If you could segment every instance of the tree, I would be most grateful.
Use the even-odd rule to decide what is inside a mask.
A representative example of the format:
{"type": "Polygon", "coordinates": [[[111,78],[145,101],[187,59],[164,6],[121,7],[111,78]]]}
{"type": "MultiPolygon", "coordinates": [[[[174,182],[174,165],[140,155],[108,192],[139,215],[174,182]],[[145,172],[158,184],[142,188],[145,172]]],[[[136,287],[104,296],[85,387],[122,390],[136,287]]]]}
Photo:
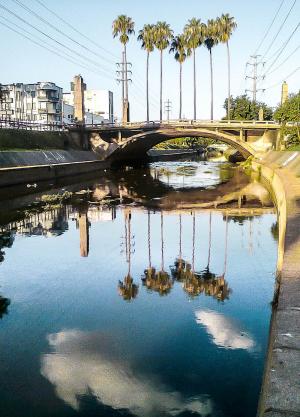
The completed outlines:
{"type": "Polygon", "coordinates": [[[179,99],[179,118],[181,121],[182,117],[182,65],[185,61],[187,57],[191,55],[191,50],[187,45],[186,39],[186,35],[184,34],[180,34],[173,38],[172,42],[171,43],[170,53],[174,53],[175,60],[180,63],[179,85],[179,92],[180,90],[179,99]]]}
{"type": "Polygon", "coordinates": [[[230,56],[229,41],[232,35],[233,31],[237,28],[237,24],[234,19],[234,17],[232,17],[228,14],[222,14],[220,19],[218,19],[219,30],[220,42],[225,43],[226,43],[227,49],[227,55],[228,77],[228,88],[227,111],[227,118],[230,119],[231,101],[231,85],[230,62],[230,56]]]}
{"type": "Polygon", "coordinates": [[[162,121],[162,101],[163,69],[163,51],[169,46],[170,40],[171,40],[173,36],[173,32],[168,23],[159,21],[155,26],[154,33],[154,42],[156,47],[160,52],[160,121],[162,121]]]}
{"type": "Polygon", "coordinates": [[[287,100],[283,104],[278,106],[274,114],[274,119],[282,123],[282,134],[287,137],[287,147],[294,145],[300,145],[300,128],[299,124],[300,118],[300,91],[296,94],[291,94],[287,100]],[[287,122],[295,122],[298,124],[295,126],[287,126],[287,122]]]}
{"type": "MultiPolygon", "coordinates": [[[[120,15],[113,21],[112,32],[114,38],[118,36],[120,41],[124,47],[124,53],[125,75],[125,94],[124,91],[124,84],[122,89],[123,95],[122,93],[123,99],[123,106],[124,104],[124,99],[127,104],[128,102],[128,86],[127,63],[127,56],[126,45],[129,40],[129,36],[135,33],[134,28],[134,23],[131,17],[124,15],[120,15]]],[[[124,114],[123,117],[124,120],[124,114]]],[[[124,107],[123,110],[124,112],[124,107]]]]}
{"type": "Polygon", "coordinates": [[[203,43],[204,39],[204,34],[205,24],[201,23],[200,19],[193,18],[188,21],[189,22],[185,25],[184,32],[187,42],[187,46],[192,49],[193,53],[193,67],[194,89],[194,121],[197,117],[196,88],[196,49],[203,43]]]}
{"type": "Polygon", "coordinates": [[[213,70],[212,53],[212,49],[219,41],[219,28],[218,21],[216,20],[210,19],[207,23],[205,31],[205,40],[204,42],[206,46],[209,51],[210,57],[210,73],[211,95],[211,113],[210,115],[212,121],[213,119],[214,102],[213,99],[213,70]]]}
{"type": "MultiPolygon", "coordinates": [[[[237,98],[230,97],[231,104],[229,118],[232,120],[259,120],[259,111],[262,107],[264,114],[264,120],[271,120],[273,117],[273,112],[272,108],[268,107],[265,103],[256,101],[254,102],[245,94],[235,97],[237,98]]],[[[227,110],[228,108],[228,99],[226,99],[223,107],[227,110]]]]}
{"type": "Polygon", "coordinates": [[[154,29],[155,29],[154,25],[148,24],[147,23],[139,32],[139,34],[137,39],[142,42],[142,48],[147,52],[146,73],[146,94],[147,116],[147,122],[149,122],[149,61],[150,53],[153,52],[154,48],[154,29]]]}

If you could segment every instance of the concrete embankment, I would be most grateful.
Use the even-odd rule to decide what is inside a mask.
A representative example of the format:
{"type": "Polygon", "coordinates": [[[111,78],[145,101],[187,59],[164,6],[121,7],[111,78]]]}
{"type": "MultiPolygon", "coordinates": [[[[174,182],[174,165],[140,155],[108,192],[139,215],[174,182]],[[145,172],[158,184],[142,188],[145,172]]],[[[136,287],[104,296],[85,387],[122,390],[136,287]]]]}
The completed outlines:
{"type": "Polygon", "coordinates": [[[277,277],[270,329],[269,345],[268,349],[263,383],[258,413],[258,417],[300,417],[300,411],[300,152],[270,152],[262,161],[253,161],[253,168],[257,170],[265,181],[269,184],[277,206],[279,227],[278,266],[277,277]]]}
{"type": "Polygon", "coordinates": [[[152,149],[147,152],[150,161],[167,161],[184,159],[202,154],[203,152],[202,150],[184,149],[174,149],[162,150],[156,149],[152,149]]]}
{"type": "Polygon", "coordinates": [[[30,149],[34,150],[39,149],[45,150],[52,149],[63,149],[68,150],[73,149],[78,150],[82,150],[82,135],[78,132],[74,132],[71,134],[67,131],[45,131],[23,130],[0,128],[0,150],[24,149],[28,150],[30,149]]]}
{"type": "Polygon", "coordinates": [[[72,175],[79,175],[101,170],[109,167],[109,163],[99,160],[95,153],[87,151],[79,151],[71,150],[67,151],[59,150],[52,150],[54,151],[0,152],[0,187],[8,186],[27,183],[34,183],[40,181],[47,181],[72,175]]]}

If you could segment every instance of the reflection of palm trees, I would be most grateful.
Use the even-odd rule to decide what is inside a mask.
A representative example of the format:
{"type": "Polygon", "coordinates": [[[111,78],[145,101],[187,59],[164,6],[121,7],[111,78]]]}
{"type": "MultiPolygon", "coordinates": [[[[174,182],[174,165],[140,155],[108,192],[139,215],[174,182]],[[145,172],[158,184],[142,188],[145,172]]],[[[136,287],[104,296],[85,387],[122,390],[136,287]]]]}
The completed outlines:
{"type": "Polygon", "coordinates": [[[192,261],[192,265],[182,260],[181,253],[181,234],[180,237],[180,254],[179,259],[176,260],[174,266],[171,270],[173,279],[182,283],[183,289],[191,298],[196,297],[203,293],[204,295],[212,297],[219,301],[223,301],[229,298],[230,290],[226,281],[225,276],[227,265],[228,220],[226,221],[225,248],[224,270],[222,275],[218,276],[210,271],[211,251],[211,236],[212,232],[211,230],[212,218],[210,212],[209,231],[209,236],[208,259],[207,266],[202,272],[194,272],[195,240],[195,216],[193,213],[193,238],[192,261]]]}
{"type": "Polygon", "coordinates": [[[128,275],[124,278],[123,282],[119,281],[118,289],[119,291],[119,295],[122,296],[125,301],[131,301],[131,300],[136,298],[138,294],[138,285],[134,284],[133,279],[130,275],[128,275]]]}
{"type": "Polygon", "coordinates": [[[145,273],[144,277],[142,279],[143,285],[147,287],[147,289],[157,292],[162,296],[168,294],[171,290],[173,286],[173,281],[168,273],[164,269],[164,235],[163,218],[163,214],[161,211],[161,270],[155,273],[155,269],[150,267],[145,273]]]}
{"type": "Polygon", "coordinates": [[[7,298],[0,296],[0,319],[2,318],[4,314],[7,314],[7,309],[10,303],[10,300],[7,298]]]}
{"type": "Polygon", "coordinates": [[[147,273],[147,276],[152,277],[154,274],[155,276],[155,268],[152,268],[151,255],[151,226],[150,222],[151,218],[151,214],[149,210],[148,211],[148,268],[145,272],[145,276],[147,273]]]}
{"type": "Polygon", "coordinates": [[[138,286],[133,282],[133,278],[131,276],[131,265],[132,245],[132,241],[133,237],[131,234],[131,212],[125,214],[125,248],[126,260],[128,264],[128,272],[126,276],[123,281],[119,281],[118,289],[120,294],[124,300],[129,301],[137,297],[138,293],[138,286]]]}

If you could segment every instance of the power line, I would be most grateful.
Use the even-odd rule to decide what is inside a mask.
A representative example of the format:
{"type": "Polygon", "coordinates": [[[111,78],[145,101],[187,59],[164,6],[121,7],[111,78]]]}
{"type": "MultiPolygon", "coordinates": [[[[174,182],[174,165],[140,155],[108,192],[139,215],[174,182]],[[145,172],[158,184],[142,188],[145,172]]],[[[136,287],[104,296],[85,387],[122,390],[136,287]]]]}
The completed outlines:
{"type": "MultiPolygon", "coordinates": [[[[118,59],[118,57],[106,49],[102,47],[96,42],[92,39],[87,36],[83,33],[81,32],[75,27],[60,16],[55,12],[52,10],[41,1],[39,0],[33,0],[45,9],[52,14],[70,28],[81,36],[88,40],[90,42],[97,47],[110,55],[115,58],[118,59]]],[[[139,74],[136,74],[137,82],[139,82],[139,78],[142,79],[137,75],[139,74]]],[[[154,95],[152,96],[151,94],[153,101],[157,100],[154,95]]],[[[140,83],[138,84],[142,85],[142,89],[144,86],[140,83]]]]}
{"type": "Polygon", "coordinates": [[[52,10],[41,1],[39,0],[33,0],[35,1],[44,8],[48,11],[55,16],[66,25],[81,36],[90,42],[98,48],[102,50],[106,53],[112,56],[113,58],[118,59],[117,56],[112,53],[108,50],[104,48],[96,42],[81,32],[75,27],[60,16],[55,12],[52,10]]]}
{"type": "MultiPolygon", "coordinates": [[[[99,67],[99,63],[85,56],[73,49],[67,46],[36,27],[22,18],[12,11],[1,4],[0,3],[0,8],[4,9],[4,10],[12,15],[24,23],[54,42],[60,46],[66,49],[76,55],[91,63],[97,67],[99,67]]],[[[111,71],[109,70],[105,70],[106,71],[111,75],[111,71]]],[[[100,67],[102,71],[105,71],[101,67],[100,67]]],[[[102,74],[105,76],[108,76],[106,75],[102,74]]]]}
{"type": "Polygon", "coordinates": [[[266,71],[264,75],[266,75],[268,74],[270,70],[277,61],[278,59],[284,51],[286,47],[296,32],[300,26],[300,21],[295,28],[292,33],[289,37],[283,44],[280,50],[275,58],[272,63],[273,64],[270,64],[266,71]]]}
{"type": "Polygon", "coordinates": [[[285,58],[284,61],[283,61],[274,69],[270,72],[268,73],[271,74],[275,72],[283,65],[288,61],[290,57],[294,55],[300,48],[300,45],[297,45],[299,46],[295,48],[292,53],[289,54],[288,57],[285,58]]]}
{"type": "MultiPolygon", "coordinates": [[[[15,3],[21,7],[29,13],[37,18],[37,19],[41,21],[47,25],[60,34],[65,37],[69,40],[82,48],[87,51],[101,59],[107,62],[107,58],[106,58],[94,51],[88,47],[77,41],[67,34],[61,30],[56,26],[52,24],[30,8],[22,3],[20,0],[11,0],[15,3]]],[[[108,71],[110,71],[109,68],[108,71]]]]}
{"type": "Polygon", "coordinates": [[[266,58],[265,57],[268,53],[272,47],[277,38],[284,26],[294,7],[297,1],[298,0],[294,0],[294,1],[287,14],[285,18],[279,28],[272,40],[269,46],[266,51],[263,55],[262,59],[266,58]]]}
{"type": "Polygon", "coordinates": [[[296,72],[300,70],[300,66],[298,67],[293,71],[285,77],[282,80],[275,84],[266,88],[266,90],[270,89],[282,84],[282,82],[286,81],[288,79],[296,73],[296,72]]]}
{"type": "MultiPolygon", "coordinates": [[[[55,50],[52,49],[46,46],[45,47],[45,43],[42,44],[33,39],[17,30],[11,27],[5,23],[0,21],[0,24],[7,28],[16,33],[22,37],[25,38],[36,45],[52,53],[69,62],[77,66],[79,66],[87,70],[95,73],[98,75],[100,74],[95,70],[86,66],[86,65],[79,63],[71,58],[68,58],[64,51],[63,53],[64,55],[61,54],[55,50]]],[[[2,15],[1,18],[3,18],[2,15]]]]}
{"type": "MultiPolygon", "coordinates": [[[[97,56],[99,56],[101,59],[108,60],[90,49],[75,40],[61,30],[60,30],[31,9],[23,4],[20,0],[11,0],[13,1],[35,17],[55,30],[64,36],[68,39],[97,56]]],[[[61,46],[83,58],[87,60],[94,65],[98,67],[100,64],[84,56],[78,52],[68,47],[63,44],[45,33],[34,26],[23,20],[18,16],[14,15],[18,18],[53,41],[57,43],[61,46]]],[[[99,46],[98,44],[83,34],[65,20],[63,19],[56,13],[43,4],[40,0],[34,0],[39,4],[51,13],[68,26],[97,46],[99,46]]],[[[106,68],[101,65],[101,68],[111,74],[111,71],[107,68],[106,68]]],[[[13,14],[13,12],[6,8],[9,13],[13,14]]],[[[153,95],[152,99],[156,100],[153,95]]],[[[114,56],[113,54],[110,55],[114,56]]]]}
{"type": "MultiPolygon", "coordinates": [[[[266,39],[277,17],[285,1],[286,0],[282,0],[282,1],[280,5],[275,14],[271,23],[267,29],[262,39],[255,52],[254,51],[254,55],[257,54],[262,45],[266,39]]],[[[35,0],[37,1],[39,0],[35,0]]]]}
{"type": "MultiPolygon", "coordinates": [[[[77,59],[74,62],[74,57],[63,51],[46,42],[45,41],[45,40],[35,35],[29,31],[22,27],[17,24],[6,17],[0,15],[0,17],[5,23],[9,22],[8,23],[24,32],[25,33],[31,36],[31,38],[27,37],[25,38],[33,42],[34,40],[38,40],[35,42],[38,46],[42,47],[47,46],[47,50],[55,54],[59,54],[58,56],[62,57],[61,53],[65,56],[70,58],[74,64],[75,64],[79,63],[82,67],[97,74],[97,75],[101,75],[94,69],[89,67],[83,62],[77,59]]],[[[22,36],[24,34],[17,31],[14,31],[17,33],[22,36]]],[[[6,24],[5,26],[12,30],[14,29],[10,27],[6,24]]],[[[112,78],[107,76],[107,78],[112,78]]]]}

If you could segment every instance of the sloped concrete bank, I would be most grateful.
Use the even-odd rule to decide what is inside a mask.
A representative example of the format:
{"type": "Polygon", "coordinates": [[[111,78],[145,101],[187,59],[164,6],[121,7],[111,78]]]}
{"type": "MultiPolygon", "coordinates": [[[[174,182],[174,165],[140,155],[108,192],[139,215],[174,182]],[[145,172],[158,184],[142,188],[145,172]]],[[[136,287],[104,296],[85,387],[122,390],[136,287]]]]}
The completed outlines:
{"type": "Polygon", "coordinates": [[[40,181],[46,181],[64,177],[84,174],[108,168],[111,165],[105,161],[101,161],[95,153],[88,151],[73,151],[54,150],[52,151],[39,151],[17,152],[10,151],[6,152],[0,152],[0,187],[8,186],[27,183],[31,184],[40,181]]]}
{"type": "Polygon", "coordinates": [[[264,375],[258,412],[258,417],[300,417],[300,411],[300,152],[270,152],[262,161],[253,161],[252,166],[270,186],[277,207],[279,228],[277,275],[270,328],[269,343],[266,360],[264,375]]]}

